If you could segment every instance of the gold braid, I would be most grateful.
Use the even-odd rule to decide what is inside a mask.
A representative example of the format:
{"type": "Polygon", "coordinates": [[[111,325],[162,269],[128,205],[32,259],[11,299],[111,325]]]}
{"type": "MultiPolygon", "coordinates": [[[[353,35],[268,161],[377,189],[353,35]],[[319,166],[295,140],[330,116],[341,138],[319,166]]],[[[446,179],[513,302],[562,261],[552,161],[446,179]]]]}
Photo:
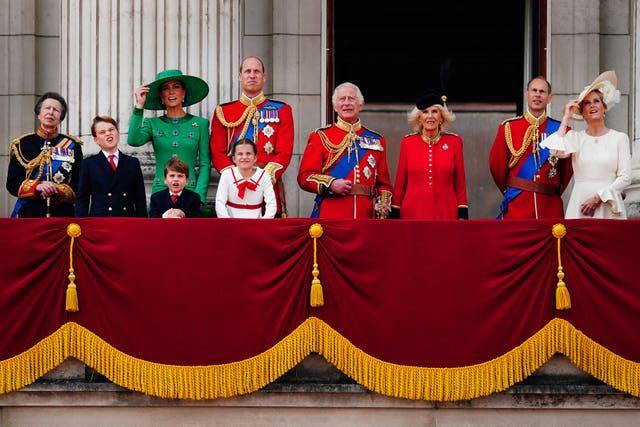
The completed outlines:
{"type": "Polygon", "coordinates": [[[340,143],[336,144],[332,143],[323,131],[318,130],[317,132],[320,137],[323,146],[327,151],[329,153],[327,161],[323,167],[322,170],[323,173],[331,167],[340,157],[344,151],[346,147],[351,147],[355,139],[355,133],[350,132],[346,134],[340,143]]]}
{"type": "Polygon", "coordinates": [[[257,123],[259,116],[255,105],[249,105],[245,110],[238,120],[234,122],[227,121],[223,113],[221,106],[217,106],[215,112],[216,116],[223,126],[228,129],[227,142],[227,155],[230,155],[230,145],[232,138],[232,134],[230,130],[244,123],[243,127],[238,138],[241,139],[245,136],[251,120],[246,119],[251,115],[254,126],[254,136],[253,141],[256,142],[257,132],[257,123]]]}
{"type": "Polygon", "coordinates": [[[25,170],[25,179],[29,179],[32,171],[38,166],[38,174],[33,178],[36,179],[42,177],[44,166],[48,164],[51,169],[51,155],[50,151],[41,151],[36,157],[29,161],[27,161],[20,148],[19,139],[15,139],[11,145],[11,152],[19,163],[25,170]]]}
{"type": "MultiPolygon", "coordinates": [[[[533,125],[529,126],[526,131],[523,140],[522,145],[520,149],[516,150],[513,144],[512,136],[510,127],[509,123],[505,123],[505,139],[511,155],[511,158],[508,164],[508,167],[511,168],[515,166],[531,144],[533,141],[537,142],[539,137],[539,130],[537,126],[533,125]]],[[[534,146],[534,151],[537,151],[537,143],[535,148],[534,146]]]]}

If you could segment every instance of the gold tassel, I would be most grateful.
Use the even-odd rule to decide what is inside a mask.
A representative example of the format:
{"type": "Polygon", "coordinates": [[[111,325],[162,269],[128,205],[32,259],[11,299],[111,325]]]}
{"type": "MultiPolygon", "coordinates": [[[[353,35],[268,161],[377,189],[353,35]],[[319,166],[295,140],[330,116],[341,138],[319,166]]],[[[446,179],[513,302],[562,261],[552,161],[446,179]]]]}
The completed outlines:
{"type": "Polygon", "coordinates": [[[318,223],[314,223],[309,230],[310,235],[313,239],[314,257],[314,261],[312,273],[313,277],[312,282],[310,296],[310,303],[311,307],[319,307],[324,305],[323,292],[320,279],[318,278],[319,272],[317,261],[317,238],[321,237],[323,233],[323,227],[318,223]]]}
{"type": "Polygon", "coordinates": [[[559,223],[552,226],[552,234],[557,240],[558,270],[557,275],[558,279],[556,291],[556,310],[565,310],[571,308],[571,301],[569,291],[564,280],[564,274],[561,259],[561,240],[566,234],[566,228],[563,224],[559,223]]]}
{"type": "Polygon", "coordinates": [[[75,312],[79,311],[79,307],[77,291],[77,287],[75,283],[75,277],[73,266],[73,247],[75,239],[81,235],[81,229],[79,225],[75,223],[70,223],[67,228],[67,233],[71,238],[69,256],[70,262],[69,273],[68,277],[69,281],[66,292],[66,300],[65,309],[69,312],[75,312]]]}

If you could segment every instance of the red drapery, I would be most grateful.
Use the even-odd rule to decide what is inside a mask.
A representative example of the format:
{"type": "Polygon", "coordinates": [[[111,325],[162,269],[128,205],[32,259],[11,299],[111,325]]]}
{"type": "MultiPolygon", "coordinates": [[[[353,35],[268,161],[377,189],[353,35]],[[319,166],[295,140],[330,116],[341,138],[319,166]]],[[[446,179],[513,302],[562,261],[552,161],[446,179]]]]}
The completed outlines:
{"type": "Polygon", "coordinates": [[[402,397],[446,400],[474,397],[503,389],[526,376],[556,351],[570,352],[573,363],[615,386],[638,396],[640,373],[640,340],[633,339],[640,324],[640,275],[635,247],[640,240],[640,221],[564,220],[568,233],[561,241],[561,256],[572,305],[568,311],[554,308],[558,264],[556,239],[551,234],[552,221],[361,221],[320,220],[324,233],[318,240],[318,261],[325,305],[311,309],[309,303],[313,250],[308,219],[269,220],[51,219],[1,219],[2,259],[0,286],[0,391],[9,391],[35,380],[42,373],[70,355],[84,360],[121,385],[158,396],[207,398],[251,392],[278,377],[311,351],[317,351],[357,381],[378,392],[402,397]],[[74,314],[65,312],[65,293],[68,281],[70,239],[65,230],[72,221],[80,225],[83,234],[74,240],[73,259],[80,310],[74,314]],[[464,392],[450,389],[464,387],[458,375],[469,375],[481,385],[464,392]],[[432,372],[448,379],[438,393],[430,393],[432,372]],[[15,370],[18,358],[21,366],[32,364],[40,368],[15,370]],[[404,378],[393,380],[385,377],[396,371],[404,378]],[[159,381],[184,383],[158,385],[159,381]],[[222,381],[225,391],[215,388],[222,381]]]}

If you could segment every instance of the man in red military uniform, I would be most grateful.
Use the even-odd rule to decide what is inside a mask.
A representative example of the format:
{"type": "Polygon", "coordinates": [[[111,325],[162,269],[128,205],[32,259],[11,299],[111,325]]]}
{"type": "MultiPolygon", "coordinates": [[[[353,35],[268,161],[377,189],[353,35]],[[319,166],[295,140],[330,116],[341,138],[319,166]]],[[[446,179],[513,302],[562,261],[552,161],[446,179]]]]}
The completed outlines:
{"type": "Polygon", "coordinates": [[[386,142],[382,136],[362,126],[359,119],[359,114],[364,104],[364,100],[359,88],[351,83],[344,83],[335,88],[332,100],[338,119],[333,125],[316,130],[310,134],[307,146],[303,155],[298,175],[298,183],[302,189],[317,194],[311,218],[374,218],[385,218],[389,213],[391,201],[391,186],[386,157],[386,142]]]}
{"type": "Polygon", "coordinates": [[[560,196],[569,183],[572,175],[572,170],[570,162],[551,155],[550,150],[540,147],[539,142],[559,128],[559,121],[547,117],[546,108],[552,98],[551,85],[544,77],[538,76],[530,80],[524,93],[528,108],[524,115],[506,120],[500,125],[490,153],[490,170],[496,184],[504,196],[497,219],[539,219],[564,217],[563,202],[560,196]]]}
{"type": "Polygon", "coordinates": [[[242,89],[242,94],[239,100],[217,106],[212,118],[210,142],[213,165],[219,173],[233,165],[231,158],[231,150],[238,140],[246,137],[255,142],[258,149],[257,158],[257,165],[263,168],[271,177],[278,203],[277,216],[287,217],[286,202],[282,180],[282,175],[291,161],[294,137],[294,127],[291,107],[283,102],[267,99],[262,92],[266,80],[263,63],[259,58],[251,56],[244,59],[241,64],[239,79],[242,89]]]}

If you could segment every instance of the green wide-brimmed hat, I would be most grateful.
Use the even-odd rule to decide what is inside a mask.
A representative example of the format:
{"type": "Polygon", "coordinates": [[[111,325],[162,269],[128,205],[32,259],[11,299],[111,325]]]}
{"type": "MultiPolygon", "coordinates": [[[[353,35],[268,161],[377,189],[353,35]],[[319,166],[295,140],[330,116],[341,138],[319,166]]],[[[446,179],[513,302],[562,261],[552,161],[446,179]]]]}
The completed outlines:
{"type": "Polygon", "coordinates": [[[184,83],[186,93],[183,106],[189,106],[198,103],[206,97],[209,91],[208,84],[203,80],[197,77],[183,74],[181,70],[177,69],[171,69],[162,71],[156,75],[156,80],[148,85],[149,89],[144,106],[145,109],[154,110],[162,110],[165,108],[161,101],[160,94],[162,84],[168,81],[174,80],[178,80],[184,83]]]}

